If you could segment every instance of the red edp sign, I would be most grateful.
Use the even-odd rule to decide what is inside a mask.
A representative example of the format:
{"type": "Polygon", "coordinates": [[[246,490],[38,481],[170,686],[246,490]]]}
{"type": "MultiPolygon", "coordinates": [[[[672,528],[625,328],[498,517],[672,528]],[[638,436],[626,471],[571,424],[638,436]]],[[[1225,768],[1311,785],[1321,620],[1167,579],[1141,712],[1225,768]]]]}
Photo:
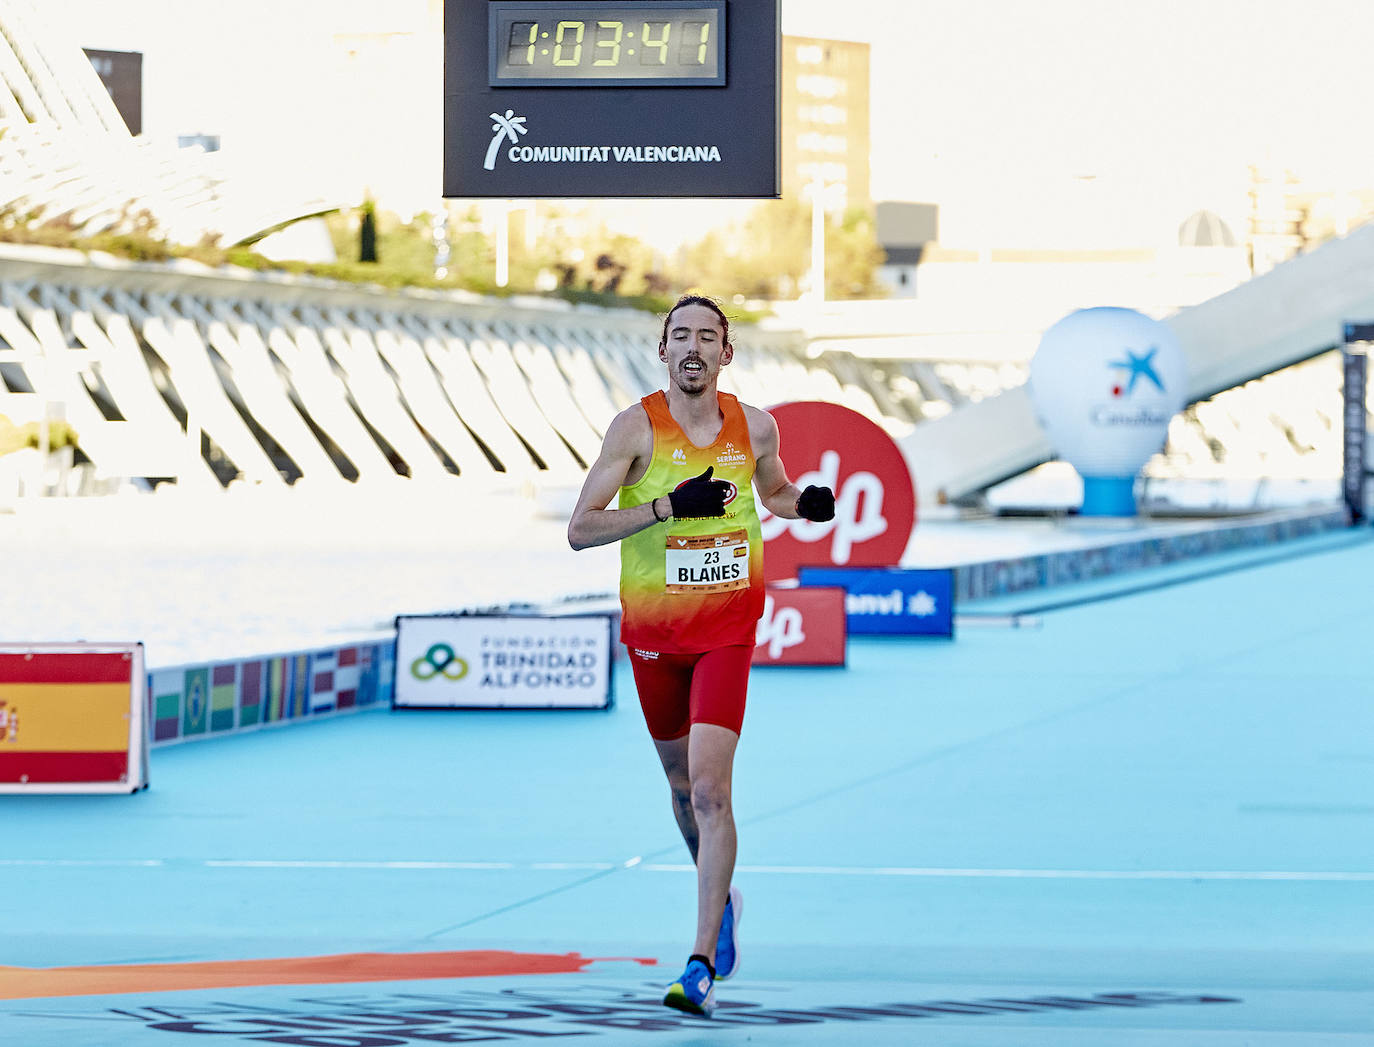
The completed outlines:
{"type": "Polygon", "coordinates": [[[761,524],[765,544],[764,575],[769,582],[796,578],[800,566],[874,567],[899,565],[916,521],[916,494],[910,470],[898,444],[883,429],[863,415],[837,404],[822,402],[794,402],[770,408],[779,428],[781,457],[796,486],[829,486],[836,495],[835,519],[822,523],[803,520],[784,520],[762,511],[761,524]]]}
{"type": "Polygon", "coordinates": [[[767,591],[764,610],[757,627],[753,665],[842,666],[846,663],[847,624],[844,589],[837,587],[780,588],[770,586],[767,591]]]}

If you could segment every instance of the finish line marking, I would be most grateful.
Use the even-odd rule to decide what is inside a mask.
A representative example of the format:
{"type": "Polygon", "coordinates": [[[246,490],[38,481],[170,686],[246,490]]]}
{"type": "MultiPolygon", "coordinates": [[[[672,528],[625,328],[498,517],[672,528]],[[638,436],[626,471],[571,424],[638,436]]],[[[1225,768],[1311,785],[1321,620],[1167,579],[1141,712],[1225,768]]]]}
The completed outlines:
{"type": "MultiPolygon", "coordinates": [[[[736,867],[736,872],[765,875],[804,875],[827,876],[1030,879],[1095,880],[1194,880],[1273,881],[1327,881],[1374,882],[1374,872],[1342,872],[1137,870],[981,869],[898,867],[782,866],[742,866],[736,867]]],[[[694,872],[694,865],[644,865],[646,871],[665,872],[694,872]]]]}
{"type": "MultiPolygon", "coordinates": [[[[1001,869],[905,867],[739,865],[735,872],[757,875],[950,878],[963,879],[1012,879],[1166,881],[1206,880],[1217,881],[1362,882],[1374,882],[1374,872],[1302,871],[1001,869]]],[[[606,871],[629,868],[654,873],[692,873],[696,868],[689,864],[646,863],[639,857],[620,862],[497,862],[408,860],[234,859],[187,860],[179,859],[0,859],[0,867],[50,867],[171,868],[188,867],[259,869],[349,869],[481,871],[606,871]]]]}
{"type": "MultiPolygon", "coordinates": [[[[583,972],[594,962],[631,962],[644,966],[655,966],[656,959],[636,957],[585,957],[575,951],[563,954],[522,953],[503,950],[467,950],[419,953],[361,953],[216,961],[132,963],[40,968],[0,966],[0,1000],[253,987],[273,985],[319,985],[358,982],[378,982],[583,972]]],[[[377,1042],[370,1038],[324,1037],[331,1043],[377,1042]]],[[[385,1037],[381,1042],[394,1043],[400,1041],[385,1037]]]]}

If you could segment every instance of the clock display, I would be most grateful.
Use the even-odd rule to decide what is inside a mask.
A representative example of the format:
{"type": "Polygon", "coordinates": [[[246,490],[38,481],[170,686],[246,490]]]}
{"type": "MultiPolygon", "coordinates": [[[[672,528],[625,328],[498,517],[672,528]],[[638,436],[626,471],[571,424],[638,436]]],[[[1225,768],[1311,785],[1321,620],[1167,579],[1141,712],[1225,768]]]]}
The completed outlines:
{"type": "Polygon", "coordinates": [[[709,86],[725,85],[725,0],[656,0],[650,3],[544,0],[495,0],[488,4],[489,86],[709,86]]]}

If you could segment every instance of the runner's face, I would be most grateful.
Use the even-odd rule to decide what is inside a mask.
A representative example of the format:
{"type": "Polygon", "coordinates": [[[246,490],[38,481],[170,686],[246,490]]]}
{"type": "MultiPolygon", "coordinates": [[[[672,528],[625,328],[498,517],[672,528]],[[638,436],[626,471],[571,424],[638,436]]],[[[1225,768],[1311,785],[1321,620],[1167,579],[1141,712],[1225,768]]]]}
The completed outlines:
{"type": "Polygon", "coordinates": [[[708,307],[696,304],[689,304],[678,308],[670,315],[666,342],[659,347],[660,359],[667,363],[670,380],[685,394],[697,396],[714,387],[721,368],[729,363],[734,351],[725,339],[719,317],[708,307]]]}

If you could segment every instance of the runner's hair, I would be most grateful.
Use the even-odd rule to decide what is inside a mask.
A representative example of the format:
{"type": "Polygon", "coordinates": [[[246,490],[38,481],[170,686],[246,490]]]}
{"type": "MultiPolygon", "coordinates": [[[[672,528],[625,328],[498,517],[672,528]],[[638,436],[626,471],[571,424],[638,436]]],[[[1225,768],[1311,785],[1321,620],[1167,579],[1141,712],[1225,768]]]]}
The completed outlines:
{"type": "Polygon", "coordinates": [[[666,346],[670,321],[673,313],[684,306],[699,305],[714,311],[721,323],[723,336],[722,343],[729,343],[729,320],[720,305],[713,299],[704,295],[687,293],[681,296],[664,317],[662,334],[660,344],[666,346]]]}

